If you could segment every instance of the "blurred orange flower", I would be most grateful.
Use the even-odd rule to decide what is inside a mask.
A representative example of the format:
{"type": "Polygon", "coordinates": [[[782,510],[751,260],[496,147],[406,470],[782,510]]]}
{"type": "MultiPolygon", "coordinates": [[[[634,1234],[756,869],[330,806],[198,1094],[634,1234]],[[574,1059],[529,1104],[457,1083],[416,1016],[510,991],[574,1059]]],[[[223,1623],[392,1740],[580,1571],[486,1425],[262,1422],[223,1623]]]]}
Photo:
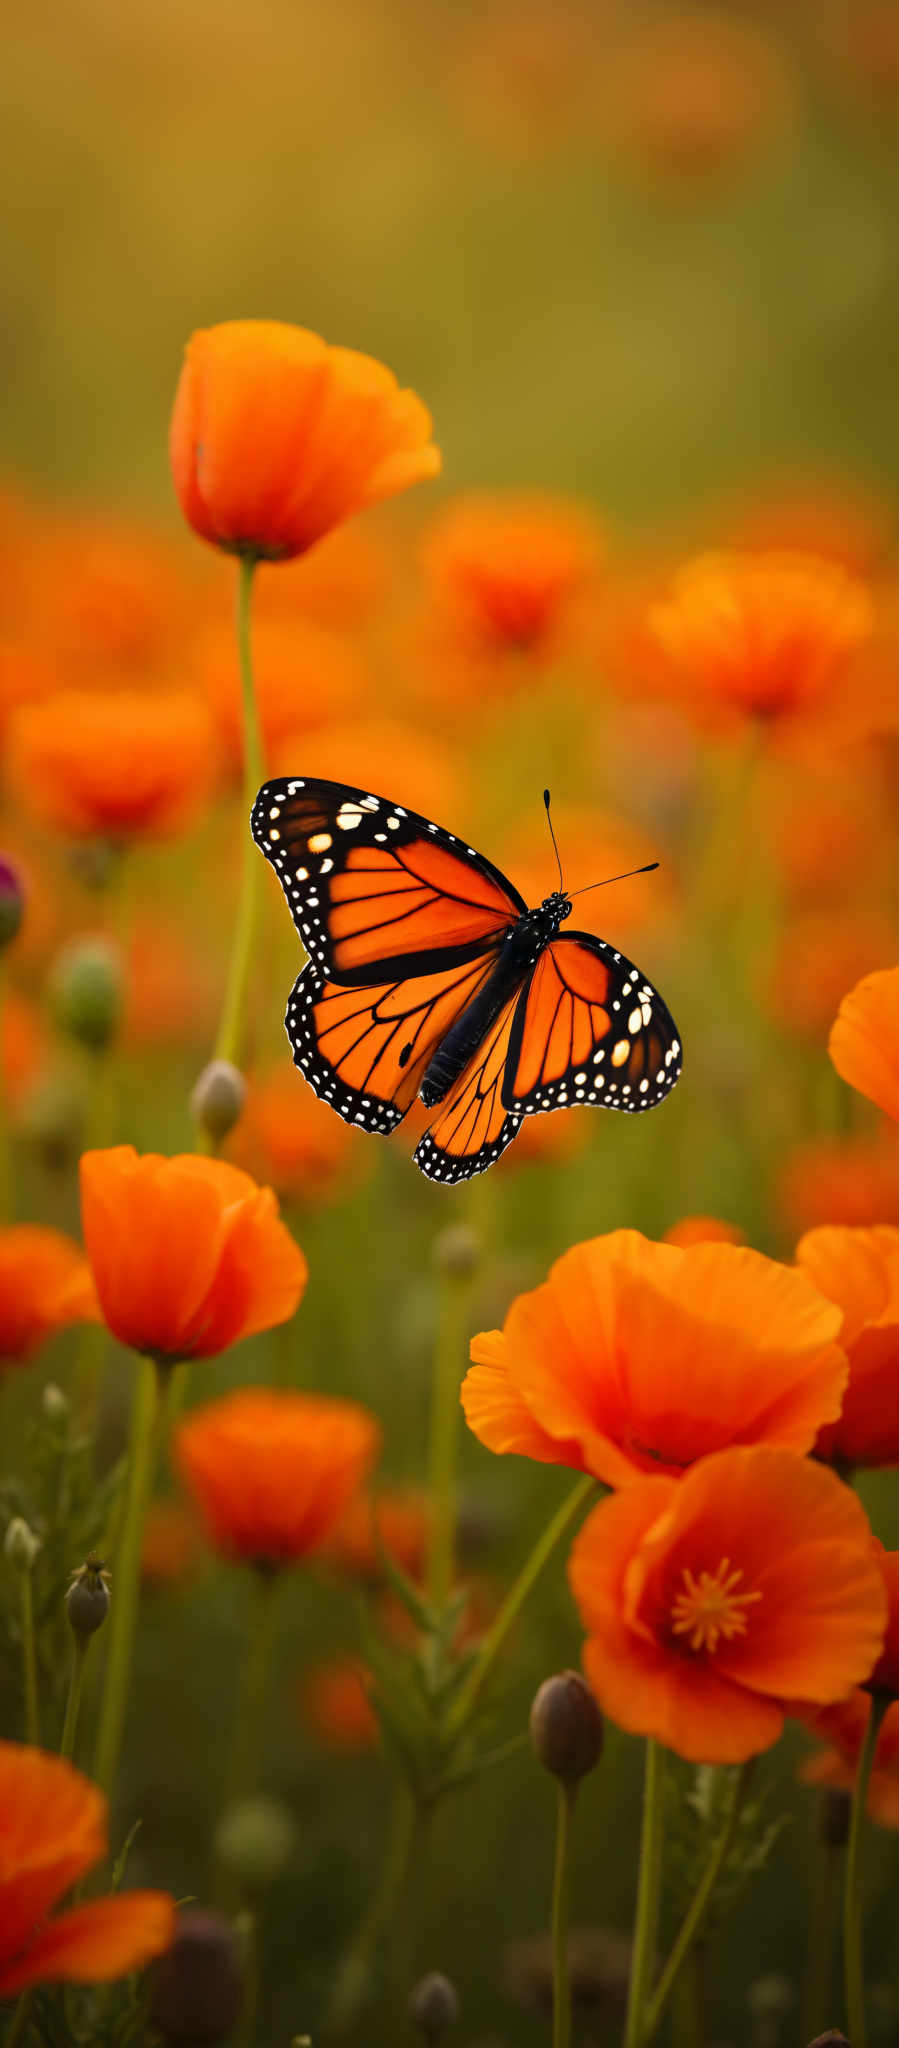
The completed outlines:
{"type": "MultiPolygon", "coordinates": [[[[289,625],[257,625],[254,632],[254,681],[266,760],[288,735],[293,738],[316,726],[347,717],[364,702],[371,689],[364,663],[353,647],[335,633],[303,621],[289,625]]],[[[214,628],[201,640],[197,657],[197,678],[211,709],[228,766],[237,779],[243,764],[243,722],[240,676],[233,632],[214,628]]]]}
{"type": "Polygon", "coordinates": [[[794,1237],[815,1226],[829,1224],[856,1226],[899,1222],[899,1143],[890,1128],[876,1137],[823,1138],[795,1147],[782,1163],[777,1176],[777,1202],[787,1233],[794,1237]]]}
{"type": "Polygon", "coordinates": [[[310,331],[275,321],[230,321],[193,334],[187,346],[171,422],[170,451],[175,488],[185,517],[201,537],[232,552],[276,560],[300,554],[342,520],[440,471],[440,454],[431,439],[431,417],[421,400],[410,390],[400,390],[394,374],[372,357],[328,344],[310,331]]]}
{"type": "Polygon", "coordinates": [[[332,1534],[376,1458],[381,1435],[376,1419],[360,1405],[341,1399],[254,1387],[243,1389],[196,1409],[176,1428],[175,1462],[199,1509],[212,1544],[224,1554],[273,1568],[298,1561],[322,1546],[332,1534]]]}
{"type": "Polygon", "coordinates": [[[302,1677],[299,1687],[299,1701],[305,1722],[322,1748],[346,1754],[370,1752],[378,1746],[378,1720],[370,1701],[365,1668],[353,1658],[335,1658],[314,1668],[302,1677]]]}
{"type": "Polygon", "coordinates": [[[30,551],[22,581],[23,623],[35,641],[53,656],[58,670],[62,661],[74,681],[76,672],[94,681],[99,668],[127,674],[137,681],[156,674],[161,662],[175,656],[186,619],[188,582],[166,535],[119,514],[91,514],[78,505],[65,510],[47,507],[30,551]]]}
{"type": "Polygon", "coordinates": [[[382,1582],[385,1577],[381,1552],[386,1551],[410,1578],[420,1579],[423,1575],[429,1532],[429,1504],[426,1496],[416,1489],[388,1486],[371,1495],[366,1494],[353,1501],[336,1529],[328,1550],[329,1560],[348,1575],[370,1584],[382,1582]]]}
{"type": "Polygon", "coordinates": [[[848,1366],[836,1342],[840,1316],[805,1278],[745,1247],[704,1242],[685,1250],[651,1242],[631,1229],[571,1247],[555,1264],[546,1283],[514,1300],[502,1329],[472,1339],[473,1366],[462,1385],[462,1402],[470,1428],[488,1448],[590,1472],[610,1486],[626,1486],[647,1471],[678,1474],[700,1457],[734,1443],[770,1442],[800,1453],[811,1449],[818,1427],[837,1416],[848,1366]]]}
{"type": "Polygon", "coordinates": [[[895,924],[881,911],[858,909],[821,908],[800,912],[782,923],[768,969],[766,995],[774,1014],[788,1028],[818,1038],[830,1022],[844,990],[875,961],[894,958],[897,948],[895,924]]]}
{"type": "MultiPolygon", "coordinates": [[[[632,936],[672,915],[674,895],[671,875],[664,870],[649,875],[628,873],[659,857],[659,841],[631,821],[593,806],[553,802],[553,822],[567,887],[577,889],[626,873],[630,877],[603,891],[596,890],[578,902],[577,923],[580,928],[595,928],[618,944],[628,945],[632,936]]],[[[514,880],[529,904],[538,904],[556,883],[555,861],[542,804],[528,806],[517,833],[507,836],[498,853],[501,866],[514,880]]]]}
{"type": "MultiPolygon", "coordinates": [[[[853,1789],[856,1779],[858,1762],[872,1706],[871,1695],[858,1687],[845,1700],[818,1713],[804,1713],[801,1718],[810,1731],[826,1740],[831,1746],[817,1752],[802,1763],[799,1774],[805,1783],[853,1789]]],[[[899,1828],[899,1706],[899,1701],[887,1709],[878,1735],[868,1790],[867,1810],[872,1820],[884,1828],[899,1828]]]]}
{"type": "Polygon", "coordinates": [[[168,1497],[152,1500],[149,1506],[142,1534],[140,1569],[141,1583],[154,1587],[164,1587],[175,1584],[189,1574],[197,1561],[200,1544],[200,1533],[195,1519],[180,1501],[168,1497]]]}
{"type": "Polygon", "coordinates": [[[770,1446],[752,1446],[705,1457],[680,1479],[647,1477],[595,1508],[575,1541],[570,1566],[571,1585],[588,1635],[583,1666],[604,1712],[629,1732],[655,1737],[682,1756],[701,1763],[737,1762],[771,1746],[779,1736],[791,1701],[829,1703],[867,1677],[881,1649],[886,1615],[885,1591],[866,1517],[854,1494],[825,1467],[770,1446]]]}
{"type": "Polygon", "coordinates": [[[152,1047],[173,1044],[206,1044],[212,1036],[220,1002],[220,978],[213,954],[205,950],[197,935],[175,921],[167,905],[158,901],[153,909],[148,904],[135,911],[128,938],[124,1003],[123,1038],[129,1046],[152,1047]]]}
{"type": "Polygon", "coordinates": [[[306,1261],[278,1215],[276,1196],[231,1164],[190,1154],[167,1158],[122,1146],[84,1153],[80,1168],[83,1233],[104,1319],[118,1340],[138,1351],[166,1361],[215,1355],[240,1339],[291,1318],[303,1293],[307,1275],[306,1261]]]}
{"type": "Polygon", "coordinates": [[[260,564],[255,594],[256,614],[258,621],[285,624],[309,620],[344,634],[358,630],[372,616],[388,585],[393,565],[393,549],[388,535],[372,532],[369,521],[335,528],[318,543],[310,557],[301,557],[290,563],[260,564]]]}
{"type": "Polygon", "coordinates": [[[740,548],[799,550],[835,561],[864,577],[882,567],[895,531],[895,513],[887,496],[866,483],[820,476],[782,478],[746,502],[733,520],[733,543],[740,548]]]}
{"type": "Polygon", "coordinates": [[[878,1544],[876,1550],[877,1560],[883,1577],[888,1605],[886,1634],[883,1649],[867,1681],[867,1689],[874,1694],[885,1694],[899,1700],[899,1551],[889,1551],[878,1544]]]}
{"type": "Polygon", "coordinates": [[[314,1203],[334,1197],[345,1183],[355,1162],[362,1170],[368,1154],[356,1133],[304,1086],[292,1063],[284,1062],[265,1075],[251,1079],[245,1106],[228,1144],[230,1157],[260,1180],[272,1186],[283,1201],[314,1203]]]}
{"type": "Polygon", "coordinates": [[[0,2000],[12,1997],[28,1985],[47,1982],[95,1983],[113,1980],[141,1967],[171,1944],[175,1924],[175,1899],[161,1891],[135,1890],[74,1907],[53,1919],[46,1917],[71,1886],[107,1853],[107,1803],[100,1791],[66,1761],[37,1749],[0,1741],[0,2000]]]}
{"type": "Polygon", "coordinates": [[[289,775],[298,772],[348,782],[403,803],[440,823],[459,801],[460,765],[449,745],[437,741],[426,728],[412,729],[398,719],[357,717],[324,725],[307,734],[298,729],[284,735],[272,752],[272,772],[289,775]]]}
{"type": "Polygon", "coordinates": [[[432,599],[463,640],[489,648],[544,648],[555,640],[569,605],[596,571],[602,550],[598,523],[584,507],[548,496],[475,494],[455,499],[434,521],[423,542],[423,568],[432,599]]]}
{"type": "Polygon", "coordinates": [[[838,684],[850,657],[872,633],[873,609],[866,587],[838,563],[798,552],[732,552],[705,553],[687,562],[673,577],[667,597],[650,608],[646,627],[668,665],[671,685],[687,707],[700,711],[712,707],[769,721],[815,707],[838,684]]]}
{"type": "Polygon", "coordinates": [[[724,1220],[701,1214],[683,1217],[664,1233],[663,1242],[685,1249],[702,1243],[719,1242],[737,1245],[745,1243],[745,1234],[739,1227],[724,1220]]]}
{"type": "Polygon", "coordinates": [[[892,1118],[899,1119],[899,966],[868,974],[844,997],[831,1031],[829,1045],[831,1059],[841,1077],[874,1102],[892,1118]]]}
{"type": "Polygon", "coordinates": [[[890,1466],[899,1462],[899,1229],[884,1226],[860,1229],[835,1226],[813,1229],[801,1238],[796,1255],[798,1264],[821,1294],[836,1303],[844,1313],[838,1340],[849,1358],[849,1377],[839,1418],[819,1431],[815,1453],[842,1466],[890,1466]]]}
{"type": "Polygon", "coordinates": [[[671,188],[672,180],[694,182],[740,166],[746,158],[771,140],[791,113],[793,94],[780,47],[760,24],[707,6],[635,11],[636,24],[607,67],[608,104],[603,110],[602,129],[620,136],[621,142],[671,188]]]}
{"type": "Polygon", "coordinates": [[[186,693],[153,696],[136,692],[110,693],[71,690],[20,708],[9,725],[8,789],[40,820],[61,832],[79,837],[101,835],[114,841],[164,835],[186,827],[195,819],[209,793],[212,763],[211,726],[204,704],[186,693]]]}
{"type": "Polygon", "coordinates": [[[12,1364],[26,1364],[50,1335],[74,1322],[100,1320],[100,1313],[89,1267],[80,1246],[60,1232],[40,1225],[18,1225],[0,1231],[0,1370],[12,1364]]]}
{"type": "Polygon", "coordinates": [[[0,1084],[7,1102],[14,1107],[39,1073],[46,1051],[46,1034],[43,1017],[36,1005],[18,991],[11,988],[5,992],[0,1012],[0,1084]]]}

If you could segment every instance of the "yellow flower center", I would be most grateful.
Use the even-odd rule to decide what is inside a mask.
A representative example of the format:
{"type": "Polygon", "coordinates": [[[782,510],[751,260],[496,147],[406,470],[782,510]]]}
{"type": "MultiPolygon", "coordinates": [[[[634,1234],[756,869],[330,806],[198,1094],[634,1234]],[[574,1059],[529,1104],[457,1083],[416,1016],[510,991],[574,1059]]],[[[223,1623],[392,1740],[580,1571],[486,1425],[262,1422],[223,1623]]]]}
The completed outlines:
{"type": "Polygon", "coordinates": [[[744,1574],[741,1569],[731,1569],[729,1558],[723,1558],[715,1574],[704,1570],[695,1576],[687,1566],[683,1568],[684,1590],[677,1595],[671,1608],[671,1624],[674,1635],[685,1636],[690,1650],[715,1652],[721,1640],[727,1641],[746,1633],[747,1625],[746,1607],[762,1598],[760,1591],[739,1593],[736,1589],[744,1574]]]}

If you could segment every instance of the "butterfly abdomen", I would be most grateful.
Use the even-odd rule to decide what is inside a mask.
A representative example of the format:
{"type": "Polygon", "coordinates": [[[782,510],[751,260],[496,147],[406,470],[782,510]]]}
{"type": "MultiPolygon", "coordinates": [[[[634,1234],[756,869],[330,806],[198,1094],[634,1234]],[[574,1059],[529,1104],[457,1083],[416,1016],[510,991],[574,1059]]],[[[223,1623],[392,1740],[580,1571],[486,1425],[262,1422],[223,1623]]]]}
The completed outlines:
{"type": "Polygon", "coordinates": [[[438,1046],[425,1071],[419,1090],[420,1099],[428,1108],[443,1100],[476,1052],[485,1036],[505,1006],[519,989],[547,940],[538,924],[540,913],[528,912],[507,934],[500,949],[494,969],[485,985],[462,1012],[438,1046]]]}

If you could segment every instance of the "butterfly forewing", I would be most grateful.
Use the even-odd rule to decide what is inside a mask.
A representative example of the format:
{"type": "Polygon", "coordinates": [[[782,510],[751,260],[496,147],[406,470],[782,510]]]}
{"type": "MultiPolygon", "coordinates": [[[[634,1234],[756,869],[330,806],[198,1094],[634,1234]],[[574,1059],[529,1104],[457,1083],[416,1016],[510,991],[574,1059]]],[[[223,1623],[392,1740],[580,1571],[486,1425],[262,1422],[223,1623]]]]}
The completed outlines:
{"type": "Polygon", "coordinates": [[[671,1090],[682,1069],[677,1029],[665,1003],[639,969],[607,943],[588,933],[569,933],[547,944],[521,991],[512,1025],[503,1092],[505,1108],[518,1114],[531,1114],[571,1104],[601,1105],[635,1113],[656,1105],[671,1090]]]}
{"type": "Polygon", "coordinates": [[[320,780],[290,778],[268,782],[258,795],[251,820],[254,838],[277,873],[296,924],[314,964],[328,977],[361,987],[395,975],[402,978],[477,957],[518,920],[526,908],[524,901],[494,866],[462,840],[407,809],[361,789],[320,780]]]}

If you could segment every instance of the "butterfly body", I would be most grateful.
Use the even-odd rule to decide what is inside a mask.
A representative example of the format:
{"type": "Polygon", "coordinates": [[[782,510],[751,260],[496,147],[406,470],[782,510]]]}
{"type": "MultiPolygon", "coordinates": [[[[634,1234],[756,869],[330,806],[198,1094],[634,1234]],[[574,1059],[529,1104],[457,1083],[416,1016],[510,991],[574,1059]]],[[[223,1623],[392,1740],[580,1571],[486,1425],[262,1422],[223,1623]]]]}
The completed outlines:
{"type": "Polygon", "coordinates": [[[562,889],[531,910],[500,870],[455,835],[401,806],[352,786],[296,777],[265,784],[251,816],[254,838],[278,875],[309,956],[289,998],[286,1025],[296,1063],[317,1093],[347,1121],[381,1135],[394,1130],[417,1096],[439,1112],[415,1151],[416,1161],[427,1176],[444,1183],[464,1180],[488,1167],[514,1138],[525,1116],[568,1104],[601,1104],[635,1113],[662,1101],[680,1074],[680,1047],[673,1021],[658,993],[622,954],[590,933],[560,933],[573,905],[562,889]]]}

